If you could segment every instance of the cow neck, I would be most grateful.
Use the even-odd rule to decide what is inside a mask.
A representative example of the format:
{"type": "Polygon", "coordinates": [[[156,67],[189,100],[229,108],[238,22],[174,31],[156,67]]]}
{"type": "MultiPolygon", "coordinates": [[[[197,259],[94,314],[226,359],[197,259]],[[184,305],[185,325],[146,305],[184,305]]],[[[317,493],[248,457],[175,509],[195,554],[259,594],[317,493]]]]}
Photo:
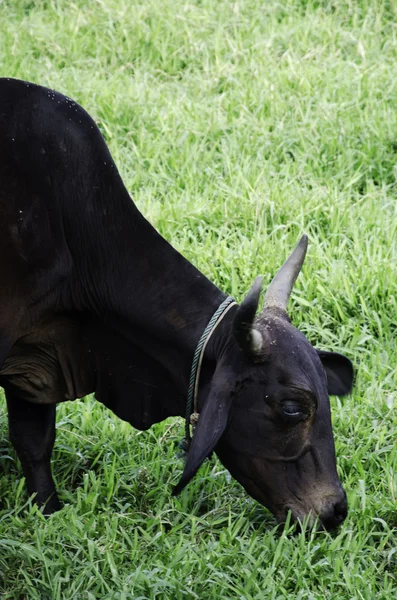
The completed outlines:
{"type": "MultiPolygon", "coordinates": [[[[168,243],[137,210],[130,200],[133,217],[123,221],[124,227],[119,226],[118,237],[112,239],[112,248],[119,260],[105,258],[99,248],[95,251],[96,261],[103,259],[98,269],[103,279],[108,282],[104,297],[95,299],[96,310],[102,313],[102,317],[111,328],[117,331],[165,367],[177,389],[176,397],[185,399],[178,401],[177,413],[184,417],[191,364],[196,347],[202,334],[213,314],[226,298],[225,294],[168,243]]],[[[230,318],[229,314],[209,345],[203,362],[201,378],[204,385],[214,372],[217,360],[232,328],[226,325],[230,318]]]]}

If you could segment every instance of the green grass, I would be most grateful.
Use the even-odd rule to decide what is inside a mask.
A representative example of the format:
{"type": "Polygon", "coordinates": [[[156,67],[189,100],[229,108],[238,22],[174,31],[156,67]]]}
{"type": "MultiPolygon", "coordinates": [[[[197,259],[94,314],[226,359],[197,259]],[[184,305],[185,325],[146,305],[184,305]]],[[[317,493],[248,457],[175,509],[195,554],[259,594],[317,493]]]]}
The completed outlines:
{"type": "Polygon", "coordinates": [[[268,281],[303,231],[311,238],[308,257],[294,292],[290,312],[295,324],[319,347],[345,352],[358,368],[354,393],[346,399],[331,399],[339,470],[349,498],[350,515],[336,535],[309,533],[292,536],[288,526],[280,533],[271,514],[250,499],[213,458],[177,500],[169,494],[181,471],[175,444],[182,434],[182,420],[170,420],[143,434],[133,430],[91,399],[60,406],[53,471],[66,508],[46,521],[27,499],[21,471],[7,437],[5,401],[0,399],[0,598],[5,599],[186,599],[394,599],[397,582],[397,341],[397,4],[391,0],[247,0],[243,1],[121,0],[4,0],[0,2],[0,73],[51,86],[76,99],[97,119],[136,204],[167,239],[223,289],[240,299],[258,273],[268,281]]]}

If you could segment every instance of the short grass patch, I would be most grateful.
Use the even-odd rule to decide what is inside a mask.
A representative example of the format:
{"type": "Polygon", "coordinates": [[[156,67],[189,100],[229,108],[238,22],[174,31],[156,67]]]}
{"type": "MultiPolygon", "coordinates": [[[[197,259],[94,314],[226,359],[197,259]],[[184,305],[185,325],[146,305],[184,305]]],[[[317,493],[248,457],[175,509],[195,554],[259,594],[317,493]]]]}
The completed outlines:
{"type": "Polygon", "coordinates": [[[293,536],[288,525],[281,532],[269,512],[251,500],[215,459],[206,464],[179,499],[169,495],[183,467],[176,457],[183,421],[169,420],[144,433],[132,430],[90,398],[58,407],[53,470],[65,509],[46,520],[26,497],[21,471],[7,437],[5,401],[0,399],[0,595],[3,600],[132,599],[208,599],[390,600],[395,598],[397,583],[397,324],[397,4],[384,0],[236,0],[161,0],[74,0],[3,0],[0,4],[0,75],[21,78],[53,87],[78,101],[96,118],[134,200],[145,215],[171,243],[225,291],[240,299],[258,273],[268,282],[303,231],[310,236],[309,254],[289,307],[294,322],[320,348],[342,351],[352,359],[357,369],[355,392],[346,399],[332,399],[338,467],[351,504],[348,518],[336,535],[308,532],[293,536]]]}

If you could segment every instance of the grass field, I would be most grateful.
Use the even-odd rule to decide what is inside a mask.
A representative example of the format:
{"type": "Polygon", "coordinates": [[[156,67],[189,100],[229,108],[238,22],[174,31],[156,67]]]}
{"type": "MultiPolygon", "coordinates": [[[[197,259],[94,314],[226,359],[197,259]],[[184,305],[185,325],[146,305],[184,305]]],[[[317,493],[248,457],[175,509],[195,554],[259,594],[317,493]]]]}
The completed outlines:
{"type": "Polygon", "coordinates": [[[65,509],[46,520],[27,498],[19,465],[7,437],[5,398],[0,398],[0,596],[2,600],[242,599],[246,600],[395,599],[397,586],[397,201],[397,4],[391,0],[243,0],[234,2],[223,0],[91,0],[0,0],[0,75],[22,78],[53,87],[77,100],[96,118],[136,204],[167,239],[224,290],[240,299],[259,272],[268,281],[303,231],[310,236],[309,254],[291,301],[290,315],[312,342],[325,349],[342,351],[355,362],[357,373],[354,394],[344,399],[332,398],[338,467],[349,498],[350,512],[346,522],[335,535],[308,532],[292,536],[288,526],[280,532],[272,515],[246,495],[215,459],[208,461],[184,493],[176,500],[169,495],[182,470],[175,446],[183,431],[182,420],[169,420],[144,433],[135,431],[90,398],[59,406],[53,470],[65,509]]]}

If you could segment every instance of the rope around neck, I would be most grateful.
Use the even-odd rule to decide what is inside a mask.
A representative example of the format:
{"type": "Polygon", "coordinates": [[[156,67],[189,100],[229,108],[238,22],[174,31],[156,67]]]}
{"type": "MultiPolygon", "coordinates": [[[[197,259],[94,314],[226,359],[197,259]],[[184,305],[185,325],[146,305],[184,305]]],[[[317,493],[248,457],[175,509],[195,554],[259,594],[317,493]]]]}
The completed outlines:
{"type": "Polygon", "coordinates": [[[188,395],[186,408],[185,427],[185,438],[181,441],[179,445],[182,450],[188,452],[191,442],[190,425],[192,425],[193,434],[200,415],[197,411],[198,386],[202,362],[206,346],[210,338],[217,326],[222,320],[230,309],[237,304],[233,297],[228,296],[221,304],[212,316],[197,345],[193,358],[188,389],[188,395]]]}

